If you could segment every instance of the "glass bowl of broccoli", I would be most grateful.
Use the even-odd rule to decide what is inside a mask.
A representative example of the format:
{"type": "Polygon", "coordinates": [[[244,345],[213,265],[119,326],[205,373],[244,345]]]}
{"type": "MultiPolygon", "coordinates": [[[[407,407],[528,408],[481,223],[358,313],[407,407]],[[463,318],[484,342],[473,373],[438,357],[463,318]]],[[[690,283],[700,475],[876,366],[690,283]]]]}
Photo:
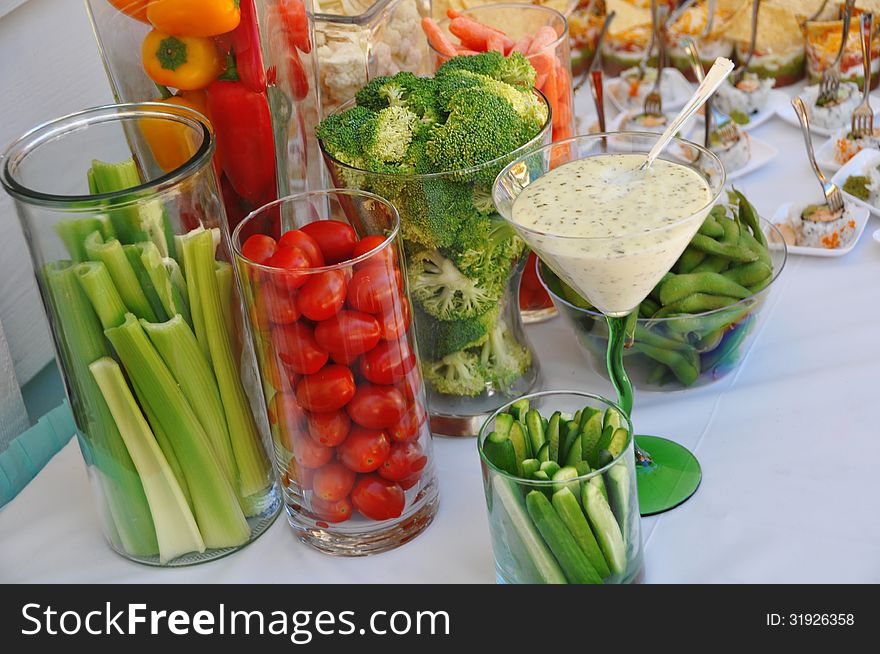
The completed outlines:
{"type": "Polygon", "coordinates": [[[407,73],[372,79],[351,101],[320,123],[317,133],[334,186],[370,191],[390,201],[399,211],[406,259],[406,277],[415,320],[416,335],[434,433],[448,435],[476,435],[482,420],[501,405],[534,389],[539,380],[539,367],[524,333],[518,305],[518,291],[525,260],[525,245],[496,213],[491,196],[492,183],[502,167],[528,150],[551,142],[551,110],[545,97],[534,89],[535,71],[523,56],[491,52],[452,59],[439,68],[432,79],[407,73]]]}

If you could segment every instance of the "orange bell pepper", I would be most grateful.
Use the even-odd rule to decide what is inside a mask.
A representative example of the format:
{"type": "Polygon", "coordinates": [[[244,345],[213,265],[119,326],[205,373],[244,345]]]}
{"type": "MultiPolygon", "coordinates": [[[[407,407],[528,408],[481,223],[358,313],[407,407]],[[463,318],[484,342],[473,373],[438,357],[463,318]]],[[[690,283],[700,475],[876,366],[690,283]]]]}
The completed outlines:
{"type": "Polygon", "coordinates": [[[151,0],[108,0],[108,2],[120,11],[131,17],[141,21],[145,23],[149,22],[147,18],[147,8],[151,0]]]}
{"type": "MultiPolygon", "coordinates": [[[[197,147],[190,130],[184,125],[167,120],[147,119],[141,119],[139,126],[157,164],[165,172],[171,172],[186,163],[193,155],[197,147]]],[[[164,99],[156,99],[156,101],[172,105],[184,107],[197,111],[210,120],[207,104],[207,98],[204,91],[188,91],[183,94],[164,99]]]]}
{"type": "Polygon", "coordinates": [[[153,29],[145,38],[142,48],[142,64],[147,75],[158,84],[182,90],[193,90],[205,88],[218,77],[223,70],[223,62],[212,39],[201,37],[173,36],[153,29]]]}
{"type": "Polygon", "coordinates": [[[233,31],[239,24],[241,17],[239,3],[235,0],[152,0],[147,9],[147,17],[152,25],[159,30],[174,35],[209,37],[233,31]]]}

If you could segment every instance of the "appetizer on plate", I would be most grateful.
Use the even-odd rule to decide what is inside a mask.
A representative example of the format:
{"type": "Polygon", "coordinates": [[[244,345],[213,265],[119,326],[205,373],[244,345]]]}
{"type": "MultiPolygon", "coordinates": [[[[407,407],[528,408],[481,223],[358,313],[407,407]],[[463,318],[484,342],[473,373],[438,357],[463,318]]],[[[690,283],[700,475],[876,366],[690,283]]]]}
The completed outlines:
{"type": "Polygon", "coordinates": [[[830,249],[846,247],[856,236],[857,221],[853,213],[855,209],[852,204],[846,203],[842,210],[833,212],[825,203],[805,205],[792,204],[788,211],[785,222],[775,223],[787,245],[795,246],[830,249]]]}
{"type": "Polygon", "coordinates": [[[592,61],[598,36],[605,18],[594,10],[597,3],[593,0],[579,0],[577,6],[567,17],[569,29],[572,75],[577,76],[583,74],[592,61]]]}
{"type": "Polygon", "coordinates": [[[855,139],[849,127],[840,130],[835,138],[834,155],[835,162],[841,165],[845,164],[863,149],[871,149],[880,150],[880,128],[874,128],[873,133],[855,139]]]}
{"type": "Polygon", "coordinates": [[[733,58],[734,44],[726,35],[724,24],[733,14],[732,9],[726,6],[716,6],[710,33],[705,37],[700,38],[706,27],[708,15],[708,4],[706,0],[700,0],[683,11],[673,23],[667,25],[666,36],[667,50],[672,64],[686,76],[689,81],[695,82],[691,61],[685,49],[686,41],[691,38],[697,45],[704,68],[708,70],[717,57],[733,58]]]}
{"type": "Polygon", "coordinates": [[[675,114],[666,115],[662,114],[638,113],[626,113],[620,120],[618,129],[621,131],[641,131],[654,132],[659,134],[663,132],[669,123],[675,116],[675,114]]]}
{"type": "MultiPolygon", "coordinates": [[[[820,81],[823,71],[831,66],[839,51],[842,36],[843,20],[808,22],[805,27],[807,72],[810,83],[816,83],[820,81]]],[[[862,88],[864,78],[862,54],[861,54],[859,22],[857,18],[851,21],[843,56],[840,64],[841,80],[853,82],[862,88]]],[[[880,78],[880,33],[876,32],[872,35],[871,54],[872,88],[876,88],[880,78]]]]}
{"type": "MultiPolygon", "coordinates": [[[[637,65],[645,55],[651,39],[652,30],[649,5],[639,6],[626,0],[605,0],[606,12],[615,11],[615,17],[608,29],[602,48],[602,61],[605,72],[610,76],[619,75],[623,70],[637,65]]],[[[655,54],[650,61],[656,61],[655,54]]]]}
{"type": "Polygon", "coordinates": [[[842,187],[843,191],[862,201],[875,206],[880,205],[880,169],[876,166],[869,166],[862,174],[856,175],[850,175],[845,181],[842,187]]]}
{"type": "Polygon", "coordinates": [[[861,101],[861,93],[855,83],[849,82],[841,82],[837,93],[837,97],[829,102],[819,103],[819,85],[807,86],[800,95],[803,100],[808,112],[811,125],[822,128],[833,130],[849,125],[852,113],[861,101]]]}
{"type": "MultiPolygon", "coordinates": [[[[811,14],[813,10],[801,7],[799,12],[789,3],[785,6],[763,2],[760,8],[756,46],[755,52],[749,64],[749,70],[755,73],[762,79],[774,79],[777,88],[793,84],[804,77],[805,67],[804,38],[800,25],[803,16],[811,14]]],[[[725,35],[736,42],[736,55],[739,61],[744,61],[748,52],[751,34],[752,2],[741,2],[736,12],[724,26],[725,35]]]]}
{"type": "Polygon", "coordinates": [[[715,106],[721,111],[727,114],[738,124],[745,124],[749,122],[751,116],[766,108],[771,90],[775,84],[775,80],[771,78],[762,79],[755,72],[747,72],[743,78],[735,86],[728,81],[722,84],[718,89],[714,97],[715,106]]]}
{"type": "Polygon", "coordinates": [[[751,156],[751,148],[749,135],[741,130],[734,123],[732,136],[727,138],[723,137],[724,132],[716,129],[710,134],[710,150],[718,156],[727,172],[730,173],[742,168],[748,164],[751,156]]]}

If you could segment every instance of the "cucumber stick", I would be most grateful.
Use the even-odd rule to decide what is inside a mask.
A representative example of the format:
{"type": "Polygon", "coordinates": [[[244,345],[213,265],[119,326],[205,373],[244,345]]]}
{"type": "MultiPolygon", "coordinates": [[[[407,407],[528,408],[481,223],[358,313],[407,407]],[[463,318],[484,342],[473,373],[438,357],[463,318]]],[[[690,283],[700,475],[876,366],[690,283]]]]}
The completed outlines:
{"type": "MultiPolygon", "coordinates": [[[[548,425],[548,427],[544,435],[544,441],[549,444],[549,443],[552,439],[559,443],[561,431],[564,429],[564,423],[562,420],[561,413],[557,411],[552,415],[548,425]]],[[[548,456],[549,454],[549,445],[548,446],[548,456]]]]}
{"type": "Polygon", "coordinates": [[[557,430],[551,433],[548,433],[548,437],[547,441],[549,448],[548,454],[549,460],[559,462],[559,457],[561,434],[561,430],[557,430]]]}
{"type": "Polygon", "coordinates": [[[557,462],[553,461],[548,461],[540,463],[540,470],[545,472],[548,476],[548,478],[552,478],[561,468],[557,462]]]}
{"type": "Polygon", "coordinates": [[[586,406],[583,410],[580,417],[578,431],[582,433],[586,426],[595,416],[599,416],[601,422],[602,412],[598,409],[592,407],[586,406]]]}
{"type": "Polygon", "coordinates": [[[530,457],[530,445],[528,437],[520,422],[514,421],[510,429],[509,439],[513,446],[516,456],[516,460],[517,474],[522,475],[522,461],[530,457]]]}
{"type": "Polygon", "coordinates": [[[483,452],[488,459],[494,466],[511,474],[518,474],[519,470],[515,451],[513,445],[509,439],[505,439],[500,442],[492,440],[492,435],[489,436],[483,444],[483,452]]]}
{"type": "Polygon", "coordinates": [[[552,498],[552,504],[579,546],[601,578],[605,578],[611,573],[604,556],[575,495],[567,487],[555,492],[552,498]]]}
{"type": "Polygon", "coordinates": [[[540,582],[548,584],[567,584],[565,575],[533,523],[522,504],[518,489],[507,479],[495,474],[493,481],[494,494],[499,503],[495,506],[501,506],[515,529],[523,545],[525,550],[539,577],[540,582]]]}
{"type": "Polygon", "coordinates": [[[632,526],[632,517],[630,507],[632,492],[631,483],[631,476],[625,464],[621,462],[611,468],[607,473],[608,480],[607,487],[609,498],[609,503],[616,518],[625,544],[636,538],[631,532],[632,526]]]}
{"type": "Polygon", "coordinates": [[[511,404],[507,412],[522,422],[525,422],[525,417],[529,410],[530,406],[529,399],[522,398],[511,404]]]}
{"type": "Polygon", "coordinates": [[[578,476],[576,468],[572,466],[567,466],[561,468],[553,474],[551,478],[554,483],[554,492],[558,491],[564,488],[569,488],[573,494],[579,494],[579,482],[574,481],[578,476]]]}
{"type": "Polygon", "coordinates": [[[527,412],[525,423],[530,441],[531,447],[531,452],[537,453],[545,441],[545,431],[541,415],[537,410],[532,409],[527,412]]]}
{"type": "Polygon", "coordinates": [[[524,460],[522,464],[523,469],[524,477],[529,478],[536,472],[540,469],[540,462],[534,458],[524,460]]]}
{"type": "Polygon", "coordinates": [[[596,468],[599,441],[602,435],[602,419],[601,414],[597,413],[589,418],[586,423],[581,429],[580,437],[581,441],[581,459],[588,462],[592,467],[596,468]]]}
{"type": "Polygon", "coordinates": [[[539,491],[532,491],[527,494],[526,499],[527,510],[539,532],[562,568],[570,583],[587,584],[595,584],[602,583],[602,579],[597,572],[545,495],[539,491]]]}
{"type": "Polygon", "coordinates": [[[495,428],[494,430],[497,434],[500,440],[503,440],[509,437],[509,433],[514,421],[513,415],[505,414],[499,414],[495,420],[495,428]]]}
{"type": "Polygon", "coordinates": [[[581,450],[579,439],[579,431],[577,423],[572,421],[566,426],[565,435],[561,440],[559,455],[559,462],[564,465],[572,465],[580,460],[581,450]]]}
{"type": "Polygon", "coordinates": [[[582,500],[590,523],[612,572],[622,575],[626,569],[625,544],[618,524],[605,496],[595,482],[596,477],[588,483],[583,484],[582,493],[582,500]]]}
{"type": "Polygon", "coordinates": [[[535,455],[535,457],[541,462],[549,462],[549,442],[545,443],[535,455]]]}
{"type": "Polygon", "coordinates": [[[628,437],[628,433],[626,429],[622,428],[616,428],[613,432],[612,436],[606,448],[614,458],[618,457],[623,451],[626,445],[628,437]]]}
{"type": "Polygon", "coordinates": [[[623,421],[618,411],[612,408],[609,408],[605,411],[603,423],[603,430],[609,426],[610,426],[616,429],[623,426],[623,421]]]}

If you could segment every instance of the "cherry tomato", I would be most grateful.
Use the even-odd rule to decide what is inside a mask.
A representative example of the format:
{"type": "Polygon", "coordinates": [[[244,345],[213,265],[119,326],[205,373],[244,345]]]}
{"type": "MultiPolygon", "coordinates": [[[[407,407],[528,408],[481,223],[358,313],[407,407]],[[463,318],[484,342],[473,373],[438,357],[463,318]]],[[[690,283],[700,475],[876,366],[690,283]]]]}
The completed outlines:
{"type": "Polygon", "coordinates": [[[318,324],[315,329],[315,338],[321,346],[333,352],[338,352],[350,355],[358,355],[368,351],[377,345],[380,339],[380,326],[374,317],[365,313],[347,310],[342,310],[333,317],[318,324]]]}
{"type": "Polygon", "coordinates": [[[314,321],[320,321],[329,319],[338,313],[345,303],[347,287],[345,273],[339,269],[310,275],[308,280],[299,291],[298,300],[298,307],[307,318],[314,321]]]}
{"type": "Polygon", "coordinates": [[[306,322],[300,321],[292,324],[277,326],[272,333],[272,337],[278,357],[282,363],[295,373],[306,375],[310,375],[317,372],[326,364],[330,354],[316,342],[312,328],[306,322]]]}
{"type": "Polygon", "coordinates": [[[422,472],[420,471],[405,479],[398,482],[404,490],[408,490],[416,485],[419,481],[421,477],[422,472]]]}
{"type": "Polygon", "coordinates": [[[427,417],[427,413],[419,402],[415,402],[407,409],[405,413],[399,421],[387,429],[387,433],[394,442],[407,442],[415,440],[420,436],[421,428],[427,417]]]}
{"type": "Polygon", "coordinates": [[[345,222],[334,220],[319,220],[307,224],[300,229],[313,238],[318,244],[324,256],[326,264],[330,265],[345,261],[351,258],[357,239],[356,231],[345,222]]]}
{"type": "Polygon", "coordinates": [[[287,425],[298,426],[304,414],[299,406],[295,397],[292,393],[287,393],[279,392],[274,395],[268,404],[267,409],[268,417],[270,424],[282,426],[287,425]]]}
{"type": "Polygon", "coordinates": [[[344,441],[348,435],[351,424],[350,418],[344,411],[338,410],[330,412],[312,412],[307,415],[308,430],[313,439],[323,445],[330,447],[335,447],[344,441]]]}
{"type": "Polygon", "coordinates": [[[389,385],[398,382],[415,366],[416,360],[415,356],[404,339],[400,341],[383,341],[371,350],[363,355],[360,362],[360,371],[364,378],[375,384],[389,385]]]}
{"type": "Polygon", "coordinates": [[[392,308],[377,316],[380,325],[381,335],[381,339],[391,341],[401,339],[407,332],[411,323],[411,314],[409,302],[405,297],[401,296],[392,308]]]}
{"type": "Polygon", "coordinates": [[[338,462],[332,462],[316,470],[313,483],[315,496],[327,502],[336,502],[347,497],[353,488],[356,478],[356,474],[348,468],[338,462]]]}
{"type": "Polygon", "coordinates": [[[390,311],[394,308],[395,300],[402,292],[402,277],[400,271],[388,268],[380,264],[366,266],[355,272],[348,286],[347,297],[347,303],[353,309],[367,313],[374,314],[390,311]],[[396,277],[395,281],[392,281],[392,274],[396,277]]]}
{"type": "Polygon", "coordinates": [[[289,462],[288,468],[286,473],[289,481],[297,484],[303,490],[311,490],[313,486],[314,469],[307,468],[299,464],[295,458],[291,458],[289,462]]]}
{"type": "Polygon", "coordinates": [[[306,272],[292,272],[298,269],[309,269],[310,261],[304,252],[297,247],[285,247],[277,250],[267,261],[266,265],[276,268],[283,269],[283,271],[272,271],[271,280],[281,289],[289,291],[294,290],[305,284],[309,276],[306,272]]]}
{"type": "Polygon", "coordinates": [[[311,500],[311,506],[312,510],[321,519],[327,522],[336,523],[342,522],[347,520],[351,517],[353,509],[351,501],[346,497],[336,502],[326,502],[314,495],[311,500]]]}
{"type": "Polygon", "coordinates": [[[360,354],[352,354],[344,351],[340,352],[331,351],[330,354],[331,359],[336,363],[354,368],[357,367],[353,364],[358,360],[360,354]]]}
{"type": "Polygon", "coordinates": [[[302,433],[294,439],[294,443],[293,454],[298,463],[307,468],[319,468],[329,462],[333,457],[333,448],[327,447],[315,441],[306,434],[302,433]]]}
{"type": "Polygon", "coordinates": [[[368,384],[361,384],[357,389],[353,397],[346,407],[346,411],[355,423],[368,429],[381,429],[392,426],[402,418],[406,410],[406,402],[400,391],[393,387],[368,384]]]}
{"type": "Polygon", "coordinates": [[[351,497],[352,503],[357,510],[366,517],[375,520],[385,520],[398,517],[402,514],[405,503],[405,495],[403,489],[398,483],[384,479],[375,474],[362,475],[355,484],[351,497]]]}
{"type": "Polygon", "coordinates": [[[325,265],[323,254],[317,242],[311,236],[300,230],[289,230],[282,235],[278,242],[278,247],[296,247],[303,251],[311,263],[311,267],[321,267],[325,265]]]}
{"type": "Polygon", "coordinates": [[[348,367],[335,364],[329,364],[316,373],[304,376],[296,386],[296,397],[301,407],[309,411],[327,412],[339,409],[347,404],[355,394],[354,376],[348,367]]]}
{"type": "Polygon", "coordinates": [[[385,462],[390,450],[390,441],[387,435],[382,431],[367,429],[353,425],[346,440],[336,448],[338,459],[352,471],[365,473],[375,470],[385,462]]]}
{"type": "Polygon", "coordinates": [[[294,322],[299,319],[300,313],[297,304],[297,293],[278,288],[272,284],[262,284],[258,292],[257,303],[257,310],[265,314],[269,321],[276,324],[286,324],[294,322]]]}
{"type": "Polygon", "coordinates": [[[427,459],[418,443],[411,442],[393,444],[387,458],[377,471],[382,478],[393,481],[402,481],[421,471],[427,463],[427,459]]]}
{"type": "Polygon", "coordinates": [[[254,234],[245,241],[241,248],[242,255],[247,259],[258,264],[264,264],[275,254],[277,247],[276,241],[270,236],[259,234],[254,234]]]}
{"type": "MultiPolygon", "coordinates": [[[[384,236],[376,235],[367,236],[357,242],[352,254],[352,258],[356,258],[371,252],[385,243],[387,239],[384,236]]],[[[380,253],[375,254],[364,261],[356,265],[357,268],[365,267],[378,262],[382,262],[395,267],[397,260],[395,246],[392,242],[380,253]]]]}

